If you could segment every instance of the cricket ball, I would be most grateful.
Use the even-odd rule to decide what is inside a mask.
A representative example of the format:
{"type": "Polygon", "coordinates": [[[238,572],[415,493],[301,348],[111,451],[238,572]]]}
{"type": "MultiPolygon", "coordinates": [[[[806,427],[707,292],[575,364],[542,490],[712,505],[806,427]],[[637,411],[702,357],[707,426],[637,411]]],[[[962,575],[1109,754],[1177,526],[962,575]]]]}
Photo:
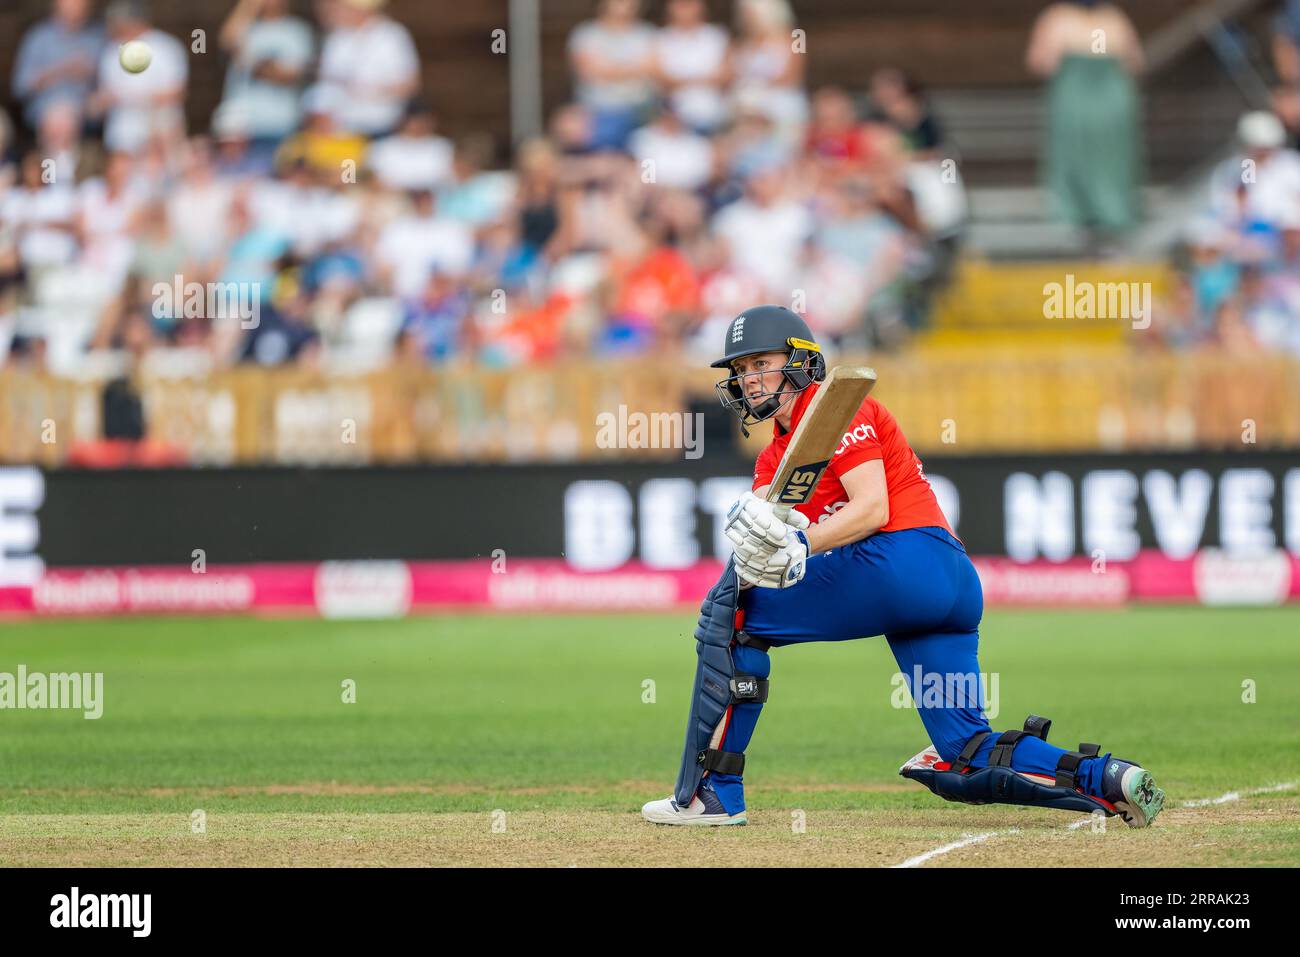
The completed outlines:
{"type": "Polygon", "coordinates": [[[151,61],[151,51],[148,45],[142,41],[132,40],[121,45],[119,49],[119,61],[122,67],[128,72],[135,74],[143,72],[149,65],[151,61]]]}

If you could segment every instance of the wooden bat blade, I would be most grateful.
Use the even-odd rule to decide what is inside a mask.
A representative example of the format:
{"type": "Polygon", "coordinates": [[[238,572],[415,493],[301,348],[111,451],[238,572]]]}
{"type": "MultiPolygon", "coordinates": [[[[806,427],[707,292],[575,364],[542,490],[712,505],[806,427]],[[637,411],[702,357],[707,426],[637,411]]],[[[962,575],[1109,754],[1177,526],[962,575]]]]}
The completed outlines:
{"type": "Polygon", "coordinates": [[[877,378],[874,370],[864,367],[839,366],[832,369],[810,402],[793,434],[769,488],[766,500],[788,510],[809,500],[849,425],[874,386],[877,378]]]}

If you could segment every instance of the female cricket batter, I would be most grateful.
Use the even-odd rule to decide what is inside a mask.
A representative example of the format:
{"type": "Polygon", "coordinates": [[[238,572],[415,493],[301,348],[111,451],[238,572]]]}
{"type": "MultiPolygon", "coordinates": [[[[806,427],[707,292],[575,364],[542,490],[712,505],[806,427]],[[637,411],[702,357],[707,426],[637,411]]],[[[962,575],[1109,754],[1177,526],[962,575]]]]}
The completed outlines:
{"type": "Polygon", "coordinates": [[[733,373],[716,386],[723,403],[740,417],[742,427],[773,418],[774,438],[757,458],[753,487],[728,513],[727,534],[735,546],[734,560],[704,601],[696,634],[699,659],[682,765],[674,796],[645,804],[642,814],[649,822],[682,825],[740,825],[747,821],[742,779],[744,755],[768,692],[769,648],[801,643],[884,635],[906,680],[933,747],[912,758],[900,771],[947,799],[972,803],[1005,803],[1120,814],[1130,826],[1147,827],[1163,806],[1164,794],[1145,769],[1086,744],[1071,752],[1046,742],[1050,721],[1031,714],[1023,729],[994,734],[983,713],[977,643],[983,604],[980,582],[961,542],[953,535],[916,457],[889,411],[869,396],[851,423],[811,499],[781,520],[764,496],[789,441],[827,369],[806,322],[785,307],[764,304],[741,313],[727,329],[723,358],[712,364],[733,373]],[[943,687],[942,701],[912,686],[918,667],[926,688],[943,687]]]}

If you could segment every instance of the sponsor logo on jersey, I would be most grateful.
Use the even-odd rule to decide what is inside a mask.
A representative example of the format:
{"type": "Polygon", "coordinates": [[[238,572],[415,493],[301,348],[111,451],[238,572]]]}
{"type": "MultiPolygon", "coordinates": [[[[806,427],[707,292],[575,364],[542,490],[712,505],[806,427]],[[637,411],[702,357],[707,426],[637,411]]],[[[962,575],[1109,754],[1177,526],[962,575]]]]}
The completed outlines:
{"type": "Polygon", "coordinates": [[[839,455],[852,444],[856,444],[869,438],[878,441],[877,434],[873,426],[863,423],[844,433],[840,444],[834,454],[839,455]]]}

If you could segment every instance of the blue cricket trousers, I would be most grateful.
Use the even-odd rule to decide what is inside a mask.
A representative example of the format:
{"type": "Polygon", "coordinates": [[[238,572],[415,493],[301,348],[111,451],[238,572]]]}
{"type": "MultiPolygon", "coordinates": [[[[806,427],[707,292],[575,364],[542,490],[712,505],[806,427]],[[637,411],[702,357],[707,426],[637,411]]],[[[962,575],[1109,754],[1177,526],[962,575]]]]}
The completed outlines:
{"type": "MultiPolygon", "coordinates": [[[[980,580],[961,543],[944,528],[928,527],[872,535],[866,539],[809,558],[804,580],[788,589],[749,588],[741,593],[744,631],[777,647],[813,641],[835,641],[884,635],[904,676],[929,738],[943,760],[952,761],[975,733],[992,730],[985,717],[978,653],[978,628],[984,607],[980,580]],[[918,665],[926,686],[945,688],[942,704],[913,685],[918,665]],[[973,683],[953,683],[948,676],[973,676],[973,683]],[[934,685],[932,675],[943,676],[942,684],[934,685]],[[962,690],[973,687],[976,701],[962,690]]],[[[1021,738],[1013,753],[1014,770],[1052,775],[1064,750],[1034,737],[1021,738]]],[[[743,752],[753,733],[762,704],[735,704],[721,750],[743,752]]],[[[707,778],[730,814],[745,808],[740,776],[714,773],[707,778]]],[[[737,644],[732,650],[735,670],[767,679],[771,666],[767,652],[737,644]]],[[[1077,783],[1086,793],[1099,795],[1107,754],[1080,763],[1077,783]]],[[[984,768],[998,737],[993,734],[982,743],[970,765],[984,768]]]]}

